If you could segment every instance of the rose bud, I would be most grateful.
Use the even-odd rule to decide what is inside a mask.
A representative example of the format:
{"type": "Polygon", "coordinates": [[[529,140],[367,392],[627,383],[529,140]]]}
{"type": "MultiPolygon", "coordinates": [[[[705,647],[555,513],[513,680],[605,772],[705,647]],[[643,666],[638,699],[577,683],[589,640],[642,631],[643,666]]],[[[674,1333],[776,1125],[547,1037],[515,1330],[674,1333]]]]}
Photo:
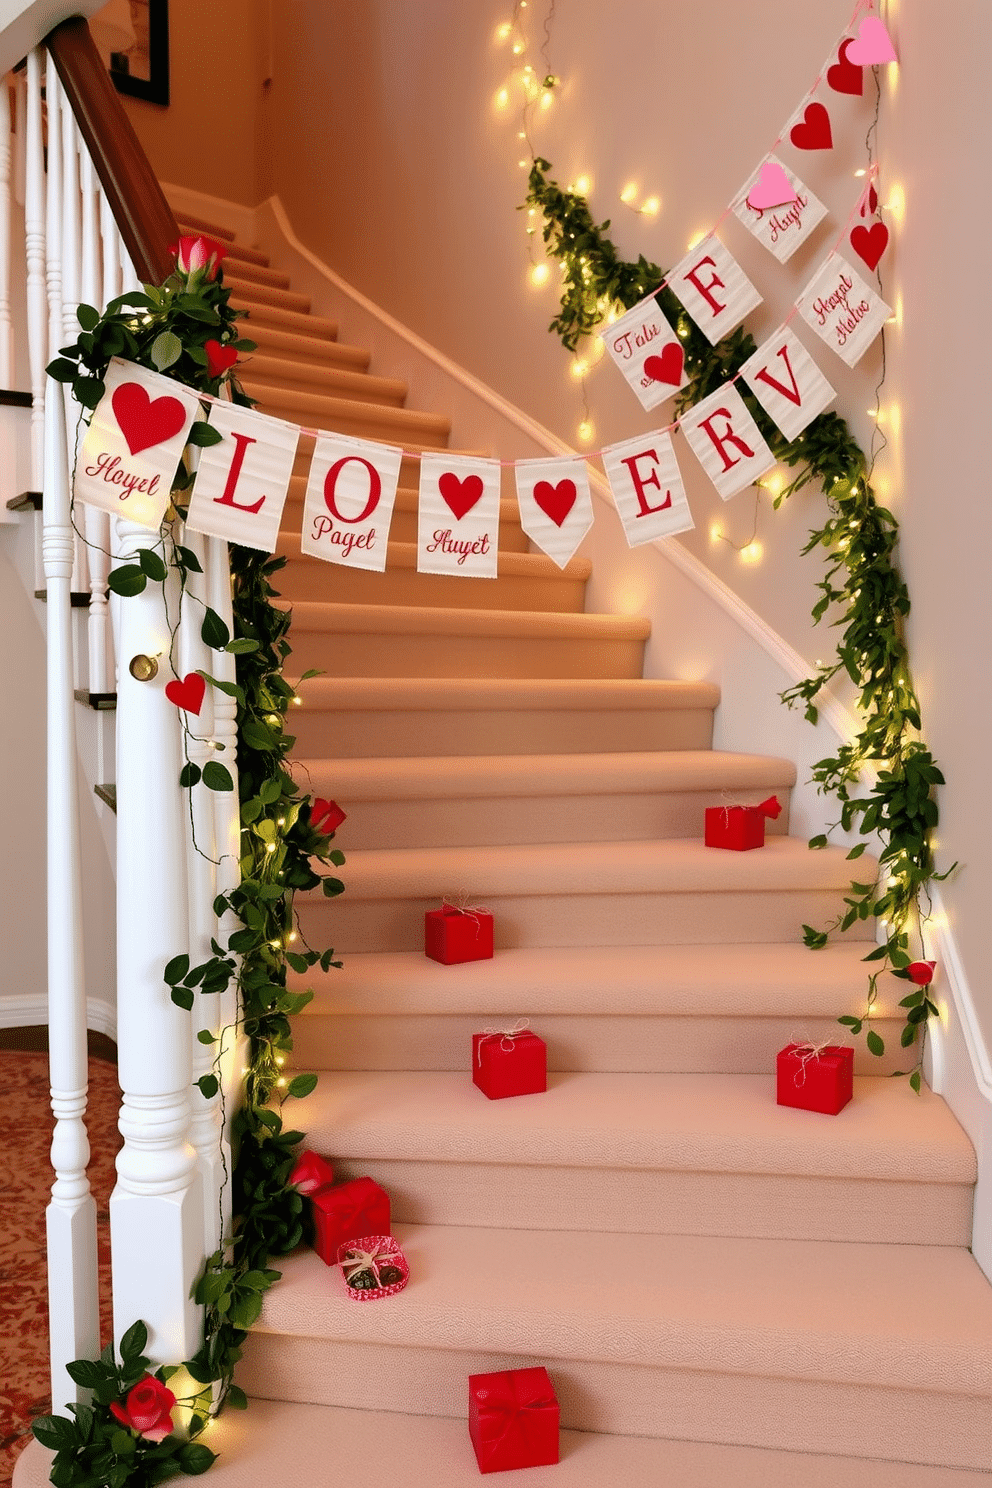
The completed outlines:
{"type": "Polygon", "coordinates": [[[919,986],[926,986],[930,984],[934,977],[936,966],[936,961],[914,961],[906,969],[907,975],[912,982],[919,986]]]}
{"type": "Polygon", "coordinates": [[[144,1438],[157,1443],[172,1433],[173,1427],[171,1412],[176,1403],[176,1397],[163,1383],[150,1374],[146,1374],[128,1393],[124,1408],[116,1402],[110,1403],[110,1411],[118,1421],[144,1438]]]}
{"type": "Polygon", "coordinates": [[[346,818],[346,814],[335,802],[315,797],[311,807],[311,825],[324,836],[330,836],[346,818]]]}
{"type": "Polygon", "coordinates": [[[202,277],[209,281],[214,279],[221,260],[227,256],[228,250],[225,245],[209,237],[200,235],[183,235],[171,249],[176,261],[177,270],[187,275],[203,271],[202,277]]]}

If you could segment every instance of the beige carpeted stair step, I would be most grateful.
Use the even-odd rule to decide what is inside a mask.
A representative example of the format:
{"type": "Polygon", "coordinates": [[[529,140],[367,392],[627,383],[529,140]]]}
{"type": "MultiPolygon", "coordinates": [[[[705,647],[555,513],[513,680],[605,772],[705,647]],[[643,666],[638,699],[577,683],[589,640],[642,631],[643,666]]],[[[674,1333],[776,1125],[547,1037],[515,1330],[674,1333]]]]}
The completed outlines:
{"type": "Polygon", "coordinates": [[[315,428],[359,434],[363,437],[415,448],[444,446],[450,433],[450,420],[446,417],[354,398],[315,394],[271,386],[255,379],[248,364],[242,382],[246,394],[257,401],[261,410],[273,416],[315,428]]]}
{"type": "Polygon", "coordinates": [[[402,406],[407,393],[406,384],[398,379],[374,377],[364,372],[270,356],[263,353],[244,354],[239,370],[240,376],[266,388],[278,388],[284,391],[307,392],[337,398],[349,398],[368,403],[402,406]]]}
{"type": "MultiPolygon", "coordinates": [[[[497,947],[758,943],[799,941],[803,923],[828,923],[842,910],[851,869],[841,848],[810,852],[805,841],[772,836],[762,850],[740,853],[707,848],[696,840],[572,843],[564,853],[558,844],[358,851],[348,855],[347,892],[333,901],[306,894],[298,900],[300,922],[313,944],[334,944],[341,953],[423,949],[423,913],[446,897],[463,894],[493,910],[497,947]]],[[[848,934],[860,942],[873,936],[874,926],[862,920],[848,934]]],[[[861,858],[858,871],[867,882],[876,869],[871,859],[861,858]]]]}
{"type": "Polygon", "coordinates": [[[195,215],[184,212],[177,215],[180,234],[205,234],[233,246],[236,234],[232,229],[208,221],[195,215]]]}
{"type": "Polygon", "coordinates": [[[638,617],[515,611],[302,602],[293,606],[293,665],[303,671],[316,667],[338,676],[535,677],[639,677],[650,623],[638,617]]]}
{"type": "Polygon", "coordinates": [[[366,370],[372,357],[368,350],[342,344],[336,341],[337,323],[325,320],[324,325],[329,328],[326,334],[302,334],[283,331],[252,321],[250,325],[247,320],[241,322],[239,328],[244,336],[255,341],[261,353],[309,365],[333,365],[359,371],[366,370]]]}
{"type": "Polygon", "coordinates": [[[958,1247],[518,1230],[397,1225],[395,1230],[410,1263],[411,1284],[386,1304],[356,1305],[345,1293],[340,1275],[307,1250],[285,1259],[281,1284],[268,1293],[259,1327],[249,1336],[237,1377],[250,1395],[450,1417],[464,1411],[467,1373],[545,1362],[555,1379],[564,1427],[986,1469],[992,1437],[992,1291],[970,1254],[958,1247]]]}
{"type": "Polygon", "coordinates": [[[859,1078],[852,1102],[835,1117],[776,1105],[774,1058],[763,1075],[557,1073],[549,1077],[547,1092],[491,1102],[471,1081],[471,1045],[460,1072],[328,1072],[295,1113],[310,1146],[329,1156],[340,1179],[369,1174],[391,1195],[393,1219],[407,1223],[821,1240],[968,1245],[976,1158],[970,1143],[940,1097],[885,1077],[859,1078]]]}
{"type": "Polygon", "coordinates": [[[306,295],[260,282],[253,278],[240,275],[237,261],[225,260],[224,282],[232,293],[232,302],[239,306],[262,306],[271,307],[305,316],[310,313],[310,298],[306,295]]]}
{"type": "MultiPolygon", "coordinates": [[[[300,685],[301,706],[293,709],[289,724],[297,738],[296,756],[382,756],[581,752],[706,749],[711,745],[714,709],[720,692],[712,683],[637,679],[552,679],[477,677],[430,678],[324,677],[310,679],[300,685]]],[[[291,662],[294,676],[303,671],[294,654],[291,662]]]]}
{"type": "Polygon", "coordinates": [[[563,572],[550,558],[538,553],[500,552],[497,579],[418,573],[416,543],[389,540],[386,572],[380,573],[334,564],[301,553],[299,531],[282,530],[276,551],[289,559],[278,580],[282,595],[294,603],[305,600],[460,608],[521,610],[577,613],[583,610],[585,585],[591,571],[589,560],[575,558],[563,572]]]}
{"type": "MultiPolygon", "coordinates": [[[[399,486],[396,494],[390,531],[390,541],[417,544],[419,495],[416,483],[417,475],[408,471],[405,483],[399,486]]],[[[519,507],[514,497],[508,496],[500,500],[499,552],[529,553],[529,540],[520,525],[519,507]]],[[[302,512],[307,480],[306,475],[300,474],[292,477],[281,530],[297,542],[302,526],[302,512]]],[[[459,581],[450,576],[441,576],[446,583],[458,585],[459,581]]],[[[587,560],[572,560],[581,564],[587,560]]],[[[575,572],[570,564],[568,572],[575,572]]]]}
{"type": "MultiPolygon", "coordinates": [[[[486,1027],[510,1027],[523,1015],[547,1042],[549,1070],[560,1071],[731,1073],[769,1073],[776,1052],[792,1041],[845,1042],[848,1034],[835,1020],[864,1007],[868,972],[865,943],[842,941],[815,952],[798,943],[629,947],[527,948],[498,951],[493,959],[443,967],[418,951],[351,954],[342,968],[290,976],[295,990],[315,989],[316,997],[294,1025],[294,1063],[299,1069],[396,1070],[465,1070],[474,1033],[486,1027]]],[[[859,1074],[878,1075],[909,1067],[906,1052],[900,1048],[902,983],[890,977],[882,983],[872,1022],[886,1044],[881,1059],[868,1053],[862,1038],[856,1041],[855,1068],[859,1074]]]]}
{"type": "Polygon", "coordinates": [[[243,253],[235,249],[224,259],[225,281],[229,282],[232,277],[241,282],[278,290],[288,290],[290,285],[289,276],[283,272],[243,257],[243,253]]]}
{"type": "Polygon", "coordinates": [[[337,800],[349,814],[337,835],[342,848],[409,848],[451,845],[609,841],[703,836],[705,808],[725,802],[756,804],[775,792],[784,810],[777,820],[766,823],[768,833],[787,834],[789,797],[797,775],[793,763],[768,757],[707,751],[610,754],[402,757],[302,760],[297,776],[319,795],[337,800]]]}
{"type": "Polygon", "coordinates": [[[292,334],[333,340],[337,333],[337,323],[327,318],[275,306],[246,295],[239,286],[231,301],[234,308],[247,312],[246,317],[239,322],[243,335],[256,339],[252,328],[259,325],[292,334]]]}

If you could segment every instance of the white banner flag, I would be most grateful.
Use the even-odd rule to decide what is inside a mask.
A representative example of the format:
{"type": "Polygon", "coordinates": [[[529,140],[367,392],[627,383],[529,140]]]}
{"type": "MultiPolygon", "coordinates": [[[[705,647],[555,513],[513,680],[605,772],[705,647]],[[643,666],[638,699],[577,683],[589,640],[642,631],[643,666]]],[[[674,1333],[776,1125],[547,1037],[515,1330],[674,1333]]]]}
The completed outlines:
{"type": "Polygon", "coordinates": [[[667,284],[712,344],[716,344],[739,324],[747,314],[762,302],[761,296],[722,243],[712,234],[694,247],[667,277],[667,284]]]}
{"type": "Polygon", "coordinates": [[[797,302],[797,308],[804,319],[849,367],[853,367],[875,339],[893,311],[842,255],[834,252],[825,261],[797,302]]]}
{"type": "Polygon", "coordinates": [[[601,339],[645,409],[650,410],[673,395],[685,384],[684,367],[684,351],[681,341],[652,296],[636,306],[601,333],[601,339]]]}
{"type": "Polygon", "coordinates": [[[680,426],[691,447],[722,498],[727,500],[774,467],[776,461],[732,382],[727,382],[681,417],[680,426]]]}
{"type": "Polygon", "coordinates": [[[739,374],[785,437],[792,441],[834,400],[836,393],[803,345],[787,327],[783,326],[741,367],[739,374]]]}
{"type": "Polygon", "coordinates": [[[218,402],[211,406],[210,424],[224,436],[220,442],[202,449],[186,522],[191,530],[270,553],[275,550],[283,507],[286,499],[300,433],[299,427],[237,405],[218,402]]]}
{"type": "Polygon", "coordinates": [[[667,432],[655,432],[608,447],[602,453],[604,467],[629,544],[633,548],[694,527],[672,441],[667,432]]]}
{"type": "Polygon", "coordinates": [[[500,486],[500,466],[498,461],[432,452],[422,454],[419,495],[417,568],[419,572],[495,578],[497,574],[500,486]]]}
{"type": "Polygon", "coordinates": [[[827,209],[804,183],[774,155],[769,155],[756,176],[751,179],[733,203],[733,212],[743,224],[780,262],[786,262],[827,214],[827,209]]]}
{"type": "Polygon", "coordinates": [[[116,357],[110,362],[105,379],[106,394],[95,410],[78,455],[74,478],[74,496],[86,503],[157,530],[168,507],[171,487],[190,427],[201,407],[195,392],[166,377],[116,357]]]}
{"type": "Polygon", "coordinates": [[[517,462],[515,468],[516,487],[522,529],[561,569],[566,566],[592,525],[593,515],[587,468],[582,459],[536,459],[517,462]]]}
{"type": "Polygon", "coordinates": [[[303,552],[337,564],[382,572],[386,566],[388,535],[395,501],[403,453],[401,449],[351,437],[322,434],[317,439],[306,490],[301,547],[303,552]]]}

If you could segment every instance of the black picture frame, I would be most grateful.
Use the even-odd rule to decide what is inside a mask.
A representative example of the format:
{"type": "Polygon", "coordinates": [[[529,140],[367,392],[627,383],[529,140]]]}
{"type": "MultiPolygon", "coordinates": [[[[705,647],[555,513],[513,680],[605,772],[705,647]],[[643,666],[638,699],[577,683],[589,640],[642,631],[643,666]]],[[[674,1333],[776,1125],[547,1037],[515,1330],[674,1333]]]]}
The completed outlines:
{"type": "Polygon", "coordinates": [[[120,93],[164,106],[170,103],[168,0],[138,0],[138,4],[148,9],[148,28],[147,77],[139,75],[135,69],[133,56],[128,53],[111,53],[110,75],[115,86],[120,93]]]}

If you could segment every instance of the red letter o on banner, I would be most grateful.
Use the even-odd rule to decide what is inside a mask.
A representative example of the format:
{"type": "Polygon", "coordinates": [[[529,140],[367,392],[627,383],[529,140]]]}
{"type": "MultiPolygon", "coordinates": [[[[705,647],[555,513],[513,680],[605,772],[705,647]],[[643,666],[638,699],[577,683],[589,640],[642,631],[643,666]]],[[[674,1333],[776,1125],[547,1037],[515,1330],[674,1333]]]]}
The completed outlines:
{"type": "Polygon", "coordinates": [[[338,521],[350,523],[359,523],[365,521],[372,513],[378,504],[381,493],[381,480],[378,470],[368,460],[356,455],[349,455],[342,458],[329,468],[324,480],[324,498],[327,508],[338,521]],[[370,484],[368,501],[363,511],[357,516],[349,518],[343,515],[338,509],[335,499],[335,489],[340,472],[346,464],[355,461],[365,466],[369,474],[370,484]]]}

